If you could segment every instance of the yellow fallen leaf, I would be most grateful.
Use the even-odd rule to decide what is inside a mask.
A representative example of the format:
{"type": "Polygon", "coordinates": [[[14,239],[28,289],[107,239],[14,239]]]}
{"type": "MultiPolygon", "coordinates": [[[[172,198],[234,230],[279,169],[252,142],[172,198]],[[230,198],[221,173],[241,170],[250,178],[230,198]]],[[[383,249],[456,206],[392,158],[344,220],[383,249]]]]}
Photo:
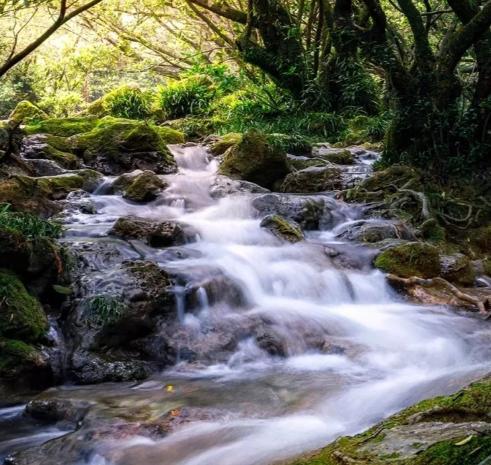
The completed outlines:
{"type": "Polygon", "coordinates": [[[474,435],[471,435],[457,443],[455,443],[455,446],[462,446],[468,443],[473,439],[474,435]]]}
{"type": "Polygon", "coordinates": [[[166,387],[166,391],[169,392],[173,392],[174,390],[174,389],[173,385],[167,385],[166,387]]]}

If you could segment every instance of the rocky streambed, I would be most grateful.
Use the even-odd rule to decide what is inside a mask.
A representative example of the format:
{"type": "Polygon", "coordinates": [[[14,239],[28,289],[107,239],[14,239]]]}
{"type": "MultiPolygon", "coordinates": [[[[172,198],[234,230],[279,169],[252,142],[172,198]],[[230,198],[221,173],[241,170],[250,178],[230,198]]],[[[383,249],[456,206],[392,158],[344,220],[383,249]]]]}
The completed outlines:
{"type": "MultiPolygon", "coordinates": [[[[317,449],[343,435],[356,433],[389,415],[420,400],[440,394],[449,394],[489,372],[491,328],[487,321],[446,305],[413,304],[389,285],[383,273],[372,266],[375,256],[390,272],[406,263],[397,275],[430,279],[446,270],[446,277],[457,285],[479,282],[479,302],[486,302],[488,279],[482,265],[435,251],[435,246],[422,241],[422,231],[381,211],[381,202],[346,203],[338,193],[342,189],[355,198],[370,179],[375,153],[358,147],[338,151],[327,145],[316,147],[313,153],[286,156],[273,141],[256,135],[212,141],[211,145],[171,144],[169,149],[146,128],[144,137],[127,123],[115,129],[99,123],[87,135],[67,134],[29,137],[23,141],[22,160],[37,176],[15,175],[8,179],[11,203],[16,207],[35,204],[38,211],[54,214],[64,227],[62,239],[40,248],[28,237],[18,252],[10,234],[6,236],[1,265],[18,281],[18,290],[38,295],[49,318],[38,317],[41,336],[30,329],[22,338],[35,351],[25,371],[12,366],[3,408],[0,412],[0,456],[7,464],[176,465],[236,465],[269,464],[317,449]],[[23,387],[54,386],[38,394],[22,394],[15,384],[18,375],[23,387]],[[117,149],[101,146],[101,136],[117,149]],[[68,166],[59,163],[58,157],[76,164],[68,166]],[[418,259],[394,259],[407,254],[418,259]]],[[[489,435],[489,400],[478,398],[482,410],[464,403],[431,418],[436,432],[427,442],[413,431],[396,434],[415,435],[422,446],[401,456],[405,459],[439,442],[438,435],[454,444],[470,436],[468,443],[479,447],[474,438],[489,435]],[[465,411],[465,421],[456,421],[454,413],[465,411]],[[460,423],[452,429],[434,423],[460,423]]],[[[313,463],[363,463],[399,453],[395,444],[407,449],[409,441],[396,439],[368,456],[343,447],[312,458],[313,463]]],[[[360,441],[368,447],[378,435],[376,428],[360,441]]],[[[439,299],[459,297],[443,288],[439,299]]],[[[473,457],[482,460],[483,449],[473,457]]],[[[417,410],[425,413],[433,404],[417,410]]]]}

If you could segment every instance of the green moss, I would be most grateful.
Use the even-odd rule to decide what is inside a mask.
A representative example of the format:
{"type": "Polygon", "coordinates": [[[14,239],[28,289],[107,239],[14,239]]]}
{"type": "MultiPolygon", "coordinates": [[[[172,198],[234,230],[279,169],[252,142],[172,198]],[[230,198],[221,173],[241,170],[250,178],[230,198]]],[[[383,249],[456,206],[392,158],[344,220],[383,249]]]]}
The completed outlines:
{"type": "Polygon", "coordinates": [[[137,202],[147,202],[155,199],[160,191],[168,186],[163,180],[154,173],[150,171],[145,171],[136,175],[126,174],[119,177],[113,184],[113,189],[117,192],[122,192],[124,198],[137,202]]]}
{"type": "Polygon", "coordinates": [[[374,263],[376,267],[388,273],[391,273],[403,277],[409,277],[416,276],[424,278],[431,278],[439,275],[441,271],[439,255],[438,249],[430,244],[419,242],[411,242],[413,243],[404,244],[385,250],[378,255],[374,263]]]}
{"type": "Polygon", "coordinates": [[[90,326],[97,327],[102,326],[116,322],[121,316],[125,309],[124,305],[119,298],[107,295],[98,295],[87,300],[85,304],[84,315],[85,322],[90,326]]]}
{"type": "Polygon", "coordinates": [[[152,126],[154,130],[158,133],[161,139],[167,144],[181,144],[185,142],[185,136],[183,132],[164,126],[152,126]]]}
{"type": "Polygon", "coordinates": [[[34,365],[35,366],[40,364],[42,359],[38,351],[30,345],[18,340],[0,338],[0,378],[11,379],[16,378],[21,372],[26,371],[34,365]]]}
{"type": "Polygon", "coordinates": [[[30,102],[26,100],[18,103],[15,108],[9,116],[9,120],[15,123],[26,123],[30,121],[43,119],[47,118],[47,114],[39,108],[30,102]]]}
{"type": "Polygon", "coordinates": [[[70,137],[68,142],[75,152],[79,153],[89,160],[99,154],[102,154],[109,158],[117,158],[121,152],[157,152],[161,153],[163,157],[168,159],[169,163],[175,163],[166,145],[166,141],[161,136],[162,130],[157,130],[154,125],[145,122],[107,117],[100,120],[94,129],[88,132],[70,137]]]}
{"type": "Polygon", "coordinates": [[[70,173],[54,176],[48,176],[36,178],[36,181],[39,187],[50,197],[56,199],[60,198],[60,196],[65,196],[70,192],[75,190],[82,189],[89,191],[93,190],[96,186],[101,176],[99,173],[93,170],[86,169],[70,173]]]}
{"type": "Polygon", "coordinates": [[[413,447],[424,447],[416,454],[409,454],[403,450],[387,454],[383,446],[388,439],[393,428],[412,428],[416,425],[422,424],[420,430],[424,432],[424,423],[429,422],[439,422],[448,424],[480,421],[489,422],[489,413],[491,409],[491,378],[488,377],[450,396],[443,396],[423,401],[385,420],[357,436],[341,438],[314,454],[292,461],[292,465],[338,465],[346,463],[380,465],[478,465],[491,455],[491,437],[487,435],[462,436],[462,429],[453,440],[439,441],[437,435],[433,436],[436,442],[430,441],[426,447],[414,442],[413,447]]]}
{"type": "Polygon", "coordinates": [[[221,155],[226,152],[229,148],[240,143],[242,139],[242,133],[228,133],[223,136],[218,140],[211,145],[210,150],[215,156],[221,155]]]}
{"type": "Polygon", "coordinates": [[[275,236],[279,238],[293,243],[298,242],[304,239],[303,233],[301,229],[298,225],[288,221],[283,217],[279,215],[271,215],[264,218],[261,223],[261,227],[263,227],[271,231],[275,236]]]}
{"type": "Polygon", "coordinates": [[[322,156],[322,158],[332,163],[344,165],[350,165],[354,163],[354,156],[349,150],[345,149],[327,154],[322,156]]]}
{"type": "Polygon", "coordinates": [[[37,134],[41,133],[46,134],[50,134],[56,136],[66,137],[90,131],[97,125],[98,120],[93,117],[75,117],[71,118],[51,118],[31,123],[25,126],[25,131],[29,134],[37,134]]]}
{"type": "Polygon", "coordinates": [[[28,341],[35,341],[44,335],[48,328],[48,324],[46,316],[39,302],[27,292],[22,282],[18,279],[16,275],[6,270],[0,270],[0,336],[25,340],[28,341]]]}
{"type": "Polygon", "coordinates": [[[187,139],[197,139],[205,137],[214,132],[216,128],[216,122],[210,118],[200,117],[186,117],[167,121],[165,122],[166,126],[183,133],[187,139]]]}
{"type": "Polygon", "coordinates": [[[476,246],[482,251],[486,253],[491,253],[491,224],[486,226],[482,227],[472,231],[471,235],[470,233],[471,242],[476,246]]]}
{"type": "Polygon", "coordinates": [[[220,173],[229,177],[239,179],[250,181],[265,187],[270,188],[279,180],[283,178],[289,171],[285,152],[282,151],[268,143],[266,136],[258,131],[249,131],[243,135],[241,142],[237,145],[231,147],[225,152],[224,157],[219,169],[220,173]]]}

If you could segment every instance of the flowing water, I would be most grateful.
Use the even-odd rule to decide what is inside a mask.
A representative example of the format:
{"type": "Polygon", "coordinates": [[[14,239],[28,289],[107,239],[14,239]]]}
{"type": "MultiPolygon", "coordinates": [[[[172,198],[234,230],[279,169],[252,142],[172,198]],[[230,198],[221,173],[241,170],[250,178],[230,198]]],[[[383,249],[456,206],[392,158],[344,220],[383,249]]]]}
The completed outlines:
{"type": "MultiPolygon", "coordinates": [[[[51,389],[48,396],[88,401],[97,425],[109,419],[136,423],[143,414],[153,419],[177,410],[175,421],[171,413],[169,433],[162,440],[140,431],[84,435],[85,456],[72,463],[67,455],[64,465],[256,465],[269,464],[324,445],[337,436],[358,432],[385,416],[423,398],[454,391],[468,381],[486,373],[490,366],[491,327],[479,320],[439,307],[409,305],[387,287],[383,274],[370,268],[371,251],[339,239],[335,233],[361,216],[362,208],[345,204],[327,193],[323,196],[331,207],[330,218],[321,231],[308,231],[306,241],[295,244],[280,241],[260,226],[261,216],[252,204],[260,194],[245,190],[222,195],[215,185],[216,163],[202,147],[177,147],[173,147],[180,173],[166,176],[170,186],[158,200],[146,205],[131,204],[119,196],[106,194],[110,178],[92,196],[98,214],[74,214],[68,217],[66,242],[102,241],[117,218],[124,215],[176,220],[192,227],[197,240],[178,248],[178,254],[137,244],[123,245],[127,257],[151,259],[173,274],[182,277],[182,285],[176,287],[177,315],[182,331],[182,351],[175,366],[141,383],[120,383],[92,386],[68,386],[51,389]],[[245,328],[250,321],[260,321],[268,328],[266,340],[281,341],[281,353],[273,353],[246,332],[232,353],[189,359],[190,348],[215,346],[216,328],[245,328]],[[347,251],[358,260],[358,266],[342,267],[326,252],[326,248],[347,251]],[[225,297],[212,296],[203,283],[211,276],[225,277],[225,297]],[[191,307],[182,294],[189,285],[197,289],[195,302],[191,307]]],[[[31,425],[31,437],[26,439],[20,407],[0,411],[0,425],[14,424],[9,437],[0,444],[0,455],[65,434],[65,430],[31,425]]]]}

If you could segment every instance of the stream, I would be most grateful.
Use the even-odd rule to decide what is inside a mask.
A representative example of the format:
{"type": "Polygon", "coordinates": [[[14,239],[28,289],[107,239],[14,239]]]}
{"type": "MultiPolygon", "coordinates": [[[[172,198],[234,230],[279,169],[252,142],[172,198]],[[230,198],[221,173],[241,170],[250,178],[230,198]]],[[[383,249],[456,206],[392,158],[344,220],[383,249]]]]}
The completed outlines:
{"type": "MultiPolygon", "coordinates": [[[[175,289],[179,347],[176,364],[144,381],[54,387],[43,393],[45,399],[65,399],[84,404],[89,411],[80,429],[64,424],[45,424],[24,415],[24,404],[0,409],[0,461],[16,451],[33,450],[21,464],[47,463],[32,459],[43,443],[64,465],[267,465],[323,446],[339,436],[359,432],[384,417],[423,398],[450,393],[491,370],[491,327],[477,318],[442,307],[430,307],[408,303],[386,284],[384,274],[371,268],[373,250],[342,238],[340,233],[364,215],[363,206],[346,204],[329,192],[311,196],[322,199],[329,208],[319,228],[306,231],[306,240],[294,244],[282,241],[260,226],[267,194],[245,185],[232,189],[226,180],[216,181],[217,161],[201,146],[171,146],[180,170],[177,174],[164,176],[169,186],[154,202],[139,205],[107,192],[112,179],[108,177],[90,197],[98,213],[69,212],[66,216],[65,243],[76,248],[85,243],[109,241],[127,259],[149,259],[178,278],[175,289]],[[107,233],[119,217],[128,215],[161,220],[176,220],[188,227],[196,239],[183,245],[166,249],[108,238],[107,233]],[[240,340],[229,352],[216,350],[231,333],[240,340]],[[196,289],[194,302],[184,298],[187,288],[196,289]],[[141,428],[142,423],[155,425],[161,436],[150,428],[141,428]],[[251,337],[251,321],[261,325],[251,337]],[[221,285],[207,286],[210,279],[221,285]]],[[[360,159],[355,168],[369,173],[371,159],[360,159]]],[[[101,277],[111,272],[111,263],[99,262],[101,277]]],[[[285,198],[298,198],[293,194],[280,194],[285,198]]]]}

